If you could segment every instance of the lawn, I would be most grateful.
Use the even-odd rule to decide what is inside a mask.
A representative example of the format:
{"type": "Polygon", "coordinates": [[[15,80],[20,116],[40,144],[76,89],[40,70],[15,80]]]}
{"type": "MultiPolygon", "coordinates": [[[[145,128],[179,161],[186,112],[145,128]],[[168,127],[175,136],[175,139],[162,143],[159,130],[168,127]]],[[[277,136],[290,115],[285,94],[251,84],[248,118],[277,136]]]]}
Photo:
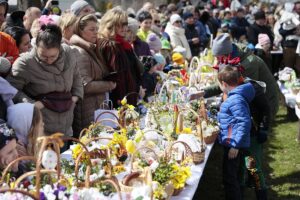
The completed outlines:
{"type": "MultiPolygon", "coordinates": [[[[264,169],[269,187],[268,195],[270,200],[300,200],[300,144],[297,143],[295,139],[298,131],[298,122],[292,122],[286,119],[286,111],[282,106],[278,113],[273,126],[272,133],[269,137],[268,141],[265,145],[264,150],[264,169]]],[[[220,200],[224,199],[224,192],[222,184],[222,147],[217,144],[216,143],[211,153],[203,175],[193,200],[220,200]]],[[[255,199],[254,189],[247,189],[245,192],[245,200],[251,200],[255,199]]]]}

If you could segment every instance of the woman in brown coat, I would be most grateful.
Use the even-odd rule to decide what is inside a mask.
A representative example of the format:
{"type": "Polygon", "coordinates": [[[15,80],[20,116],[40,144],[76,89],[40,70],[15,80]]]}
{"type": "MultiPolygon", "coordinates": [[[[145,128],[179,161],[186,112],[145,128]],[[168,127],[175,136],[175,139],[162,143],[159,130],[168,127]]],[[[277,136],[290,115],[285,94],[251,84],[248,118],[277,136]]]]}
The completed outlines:
{"type": "Polygon", "coordinates": [[[103,81],[103,77],[107,76],[109,72],[101,61],[97,57],[95,52],[96,48],[88,48],[83,44],[83,40],[92,44],[96,44],[97,40],[97,31],[98,33],[97,18],[93,14],[89,14],[81,17],[76,21],[74,34],[71,39],[71,43],[74,47],[76,55],[77,62],[80,74],[82,78],[82,83],[84,87],[84,98],[80,100],[75,109],[74,117],[73,128],[75,135],[76,135],[84,128],[88,127],[90,123],[94,120],[94,111],[98,109],[101,105],[105,99],[105,93],[111,91],[116,87],[116,83],[111,81],[103,81]],[[79,36],[82,40],[79,40],[78,38],[79,36]]]}
{"type": "Polygon", "coordinates": [[[61,44],[62,38],[62,34],[60,28],[55,25],[44,25],[36,38],[36,47],[29,52],[24,54],[15,61],[12,68],[12,73],[8,80],[11,84],[13,86],[19,90],[14,99],[17,102],[32,102],[41,110],[45,125],[45,134],[49,135],[58,132],[64,133],[65,135],[72,136],[73,132],[72,130],[73,114],[75,104],[83,95],[83,90],[81,78],[77,68],[76,58],[71,48],[67,45],[61,44]]]}
{"type": "MultiPolygon", "coordinates": [[[[141,77],[143,73],[143,67],[136,55],[130,43],[125,40],[124,38],[126,35],[128,28],[128,17],[125,11],[118,7],[116,7],[104,13],[106,14],[101,18],[99,29],[99,39],[97,43],[97,50],[96,52],[98,56],[104,63],[108,67],[108,71],[116,73],[114,80],[117,84],[116,88],[110,93],[110,98],[115,106],[113,107],[118,107],[123,97],[130,93],[137,93],[142,90],[141,87],[141,77]]],[[[138,97],[138,95],[130,95],[127,99],[129,104],[136,105],[138,97]]]]}

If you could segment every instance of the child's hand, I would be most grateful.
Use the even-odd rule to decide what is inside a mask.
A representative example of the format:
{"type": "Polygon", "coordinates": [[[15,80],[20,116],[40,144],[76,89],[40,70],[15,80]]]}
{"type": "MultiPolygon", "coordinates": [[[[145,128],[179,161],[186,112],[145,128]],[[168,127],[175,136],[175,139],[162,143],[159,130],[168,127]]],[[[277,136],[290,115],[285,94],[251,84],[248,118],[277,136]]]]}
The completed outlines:
{"type": "Polygon", "coordinates": [[[230,148],[228,155],[229,160],[230,159],[233,159],[237,157],[239,150],[234,148],[230,148]]]}

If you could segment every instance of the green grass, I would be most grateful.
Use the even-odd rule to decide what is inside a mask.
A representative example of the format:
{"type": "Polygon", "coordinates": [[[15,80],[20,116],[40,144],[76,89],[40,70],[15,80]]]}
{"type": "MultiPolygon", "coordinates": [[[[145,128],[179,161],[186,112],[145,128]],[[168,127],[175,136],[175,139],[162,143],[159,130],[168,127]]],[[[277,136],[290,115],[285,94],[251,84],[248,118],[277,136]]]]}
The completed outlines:
{"type": "MultiPolygon", "coordinates": [[[[300,200],[300,145],[295,140],[298,133],[298,122],[292,122],[286,119],[286,110],[282,107],[281,107],[274,122],[271,135],[269,137],[267,142],[264,147],[264,170],[269,188],[268,193],[269,200],[300,200]]],[[[194,200],[220,200],[224,199],[224,192],[222,182],[222,147],[216,143],[211,153],[208,162],[194,198],[194,200]]],[[[245,200],[255,200],[254,189],[247,189],[244,194],[245,196],[245,200]]]]}

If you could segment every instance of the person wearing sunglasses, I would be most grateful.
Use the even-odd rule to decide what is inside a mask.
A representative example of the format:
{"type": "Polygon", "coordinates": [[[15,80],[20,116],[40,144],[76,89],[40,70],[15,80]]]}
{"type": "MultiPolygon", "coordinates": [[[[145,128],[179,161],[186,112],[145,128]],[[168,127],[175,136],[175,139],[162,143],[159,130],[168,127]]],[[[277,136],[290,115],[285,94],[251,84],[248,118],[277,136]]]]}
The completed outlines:
{"type": "Polygon", "coordinates": [[[170,18],[170,20],[165,30],[169,35],[170,37],[170,41],[171,45],[173,48],[174,49],[179,46],[185,48],[186,52],[186,57],[189,61],[192,57],[192,56],[189,44],[186,37],[184,28],[182,26],[182,21],[181,17],[177,14],[173,14],[170,18]]]}

